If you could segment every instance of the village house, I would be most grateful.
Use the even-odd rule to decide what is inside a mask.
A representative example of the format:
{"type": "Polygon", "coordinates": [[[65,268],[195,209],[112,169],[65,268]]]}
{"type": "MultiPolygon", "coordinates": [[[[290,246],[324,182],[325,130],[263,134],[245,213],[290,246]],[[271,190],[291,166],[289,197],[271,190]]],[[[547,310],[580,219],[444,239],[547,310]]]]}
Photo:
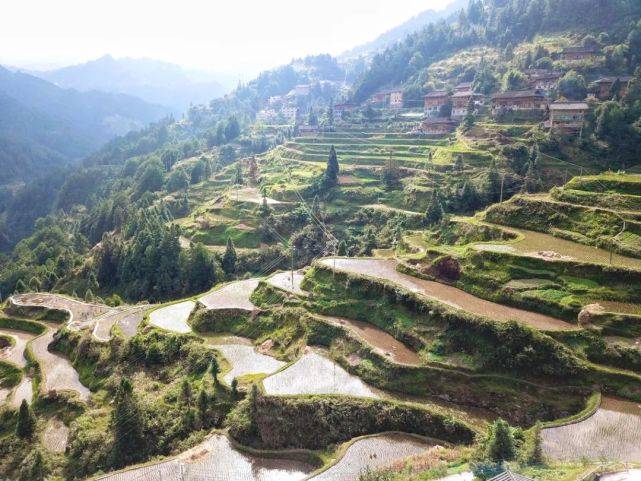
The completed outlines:
{"type": "Polygon", "coordinates": [[[492,114],[495,115],[512,111],[541,111],[545,110],[547,106],[547,102],[544,95],[540,92],[536,90],[521,90],[517,91],[510,91],[499,93],[492,96],[492,114]]]}
{"type": "Polygon", "coordinates": [[[277,113],[275,110],[271,109],[264,109],[259,111],[256,115],[256,120],[259,122],[267,124],[272,123],[277,119],[277,113]]]}
{"type": "Polygon", "coordinates": [[[291,122],[296,120],[298,116],[298,107],[289,106],[288,107],[284,107],[281,112],[286,119],[291,122]]]}
{"type": "Polygon", "coordinates": [[[452,118],[462,118],[467,116],[470,99],[472,99],[476,108],[482,103],[483,95],[469,90],[467,91],[457,91],[452,96],[452,112],[451,114],[452,118]]]}
{"type": "Polygon", "coordinates": [[[372,104],[381,107],[388,107],[392,109],[397,109],[403,107],[403,91],[400,89],[392,89],[390,90],[380,91],[376,93],[371,97],[370,102],[372,104]]]}
{"type": "Polygon", "coordinates": [[[472,90],[473,82],[462,82],[455,86],[454,89],[455,92],[461,92],[468,91],[472,90]]]}
{"type": "Polygon", "coordinates": [[[556,88],[561,77],[562,73],[543,69],[529,69],[524,72],[527,77],[530,88],[546,92],[550,92],[556,88]]]}
{"type": "Polygon", "coordinates": [[[446,118],[427,118],[422,121],[418,128],[418,133],[430,135],[447,135],[453,132],[459,124],[458,121],[446,118]]]}
{"type": "Polygon", "coordinates": [[[336,104],[333,106],[334,112],[351,112],[357,109],[358,105],[350,103],[339,103],[341,104],[336,104]]]}
{"type": "Polygon", "coordinates": [[[600,53],[600,49],[596,47],[590,46],[574,46],[572,47],[566,47],[558,54],[558,58],[563,61],[569,62],[573,62],[587,60],[595,60],[600,53]]]}
{"type": "Polygon", "coordinates": [[[550,117],[547,125],[554,131],[566,134],[570,134],[579,133],[583,127],[585,118],[589,110],[589,106],[587,102],[557,101],[549,104],[550,117]]]}
{"type": "Polygon", "coordinates": [[[614,92],[612,92],[612,87],[617,80],[620,82],[620,88],[618,94],[620,97],[624,97],[627,93],[629,83],[633,80],[633,76],[611,76],[607,77],[602,77],[594,82],[596,96],[601,100],[608,100],[612,99],[614,92]]]}
{"type": "Polygon", "coordinates": [[[450,102],[450,95],[447,91],[443,90],[439,90],[428,93],[424,97],[424,108],[425,114],[429,117],[438,117],[440,112],[442,108],[450,102]]]}
{"type": "Polygon", "coordinates": [[[268,102],[269,106],[272,107],[282,106],[285,100],[284,97],[279,95],[280,96],[273,96],[269,97],[268,102]]]}
{"type": "Polygon", "coordinates": [[[300,125],[302,126],[298,126],[298,134],[303,137],[312,137],[316,135],[319,131],[319,130],[318,126],[304,125],[300,125]]]}
{"type": "Polygon", "coordinates": [[[507,470],[500,474],[496,476],[489,479],[488,481],[533,481],[532,479],[512,472],[509,468],[507,470]]]}

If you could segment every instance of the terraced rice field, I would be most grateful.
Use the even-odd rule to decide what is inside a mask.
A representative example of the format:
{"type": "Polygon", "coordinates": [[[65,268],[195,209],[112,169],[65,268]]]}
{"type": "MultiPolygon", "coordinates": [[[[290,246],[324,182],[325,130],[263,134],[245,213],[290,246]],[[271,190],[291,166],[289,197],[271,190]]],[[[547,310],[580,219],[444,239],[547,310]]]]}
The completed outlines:
{"type": "Polygon", "coordinates": [[[191,328],[187,323],[190,314],[195,307],[195,301],[185,301],[179,303],[166,306],[152,311],[149,315],[149,320],[150,324],[156,327],[170,331],[183,334],[191,332],[191,328]]]}
{"type": "Polygon", "coordinates": [[[267,458],[261,458],[240,452],[233,447],[227,437],[223,435],[215,434],[198,446],[171,460],[104,476],[96,479],[107,481],[299,481],[305,478],[313,469],[310,465],[296,461],[273,457],[267,458]]]}
{"type": "Polygon", "coordinates": [[[316,481],[353,481],[358,479],[361,473],[369,469],[373,470],[383,468],[395,462],[408,457],[419,454],[430,448],[432,444],[418,438],[409,435],[388,433],[356,440],[347,450],[342,458],[334,465],[322,473],[309,479],[316,481]]]}
{"type": "Polygon", "coordinates": [[[127,314],[118,320],[118,325],[125,338],[128,339],[134,336],[137,332],[138,327],[144,318],[145,315],[148,310],[154,307],[153,305],[148,305],[141,308],[137,310],[128,311],[127,314]]]}
{"type": "Polygon", "coordinates": [[[605,397],[596,413],[584,421],[564,426],[546,429],[542,430],[543,449],[547,457],[554,460],[567,461],[577,461],[585,458],[589,459],[628,462],[641,462],[641,405],[631,402],[605,397]]]}
{"type": "Polygon", "coordinates": [[[43,445],[49,450],[53,452],[60,453],[64,452],[67,444],[69,433],[69,428],[61,421],[56,418],[51,418],[48,423],[43,434],[43,445]]]}
{"type": "Polygon", "coordinates": [[[0,329],[0,334],[8,336],[12,338],[14,342],[14,345],[1,351],[0,352],[0,360],[6,361],[14,364],[21,368],[26,367],[26,360],[24,357],[24,353],[27,343],[33,339],[36,335],[18,330],[4,329],[0,329]]]}
{"type": "MultiPolygon", "coordinates": [[[[536,255],[540,257],[540,253],[553,253],[562,258],[584,262],[610,265],[610,252],[606,250],[581,244],[543,233],[517,228],[500,226],[492,224],[487,224],[505,231],[520,234],[522,239],[509,243],[479,243],[473,245],[475,249],[502,252],[509,252],[524,255],[536,255]]],[[[641,269],[641,259],[624,256],[614,253],[612,257],[612,265],[637,269],[641,269]]]]}
{"type": "MultiPolygon", "coordinates": [[[[242,202],[246,202],[258,204],[262,204],[263,200],[263,196],[257,188],[249,187],[239,189],[234,189],[229,191],[228,196],[231,200],[242,202]]],[[[272,206],[276,205],[283,204],[283,202],[267,197],[266,196],[266,201],[268,205],[272,206]]]]}
{"type": "Polygon", "coordinates": [[[79,301],[56,294],[48,293],[26,293],[13,296],[13,301],[16,305],[27,306],[37,306],[68,311],[71,315],[68,324],[71,328],[81,329],[87,327],[95,318],[104,314],[112,310],[108,306],[97,304],[92,304],[79,301]]]}
{"type": "MultiPolygon", "coordinates": [[[[122,309],[115,310],[97,318],[96,319],[93,335],[97,340],[104,342],[108,341],[111,337],[111,330],[114,325],[118,324],[123,332],[125,331],[125,326],[133,328],[133,334],[125,337],[132,337],[135,333],[140,322],[142,321],[144,314],[150,307],[149,305],[122,308],[122,309]]],[[[126,330],[129,334],[130,329],[126,330]]]]}
{"type": "Polygon", "coordinates": [[[632,469],[623,472],[608,474],[599,477],[599,481],[641,481],[641,469],[632,469]]]}
{"type": "Polygon", "coordinates": [[[324,265],[337,270],[376,278],[392,282],[410,291],[443,303],[455,308],[460,309],[495,320],[501,321],[516,320],[541,330],[564,330],[579,329],[577,326],[553,317],[503,305],[481,299],[457,288],[445,284],[416,278],[396,271],[397,261],[390,259],[358,258],[327,258],[319,261],[324,265]]]}
{"type": "Polygon", "coordinates": [[[304,273],[301,271],[296,271],[292,273],[291,271],[285,271],[273,275],[266,280],[267,283],[277,288],[297,295],[304,296],[308,294],[306,291],[302,290],[301,285],[304,278],[304,273]]]}
{"type": "Polygon", "coordinates": [[[330,394],[374,398],[379,398],[379,395],[359,378],[350,374],[341,367],[326,357],[314,351],[310,350],[291,366],[264,379],[263,384],[266,393],[270,395],[330,394]]]}
{"type": "Polygon", "coordinates": [[[42,369],[43,381],[40,388],[45,392],[51,392],[70,391],[78,393],[80,399],[84,401],[88,400],[90,392],[80,381],[78,373],[71,364],[69,360],[59,354],[50,352],[47,348],[52,341],[55,330],[55,326],[47,326],[50,327],[46,332],[32,341],[31,345],[34,355],[42,369]]]}
{"type": "Polygon", "coordinates": [[[18,408],[24,399],[29,403],[31,403],[33,396],[33,384],[32,379],[25,376],[21,381],[19,385],[14,389],[13,393],[10,398],[11,407],[18,408]]]}
{"type": "Polygon", "coordinates": [[[208,309],[236,309],[252,311],[256,308],[250,300],[250,297],[259,284],[259,279],[249,279],[240,281],[233,282],[213,291],[202,297],[198,300],[208,309]]]}
{"type": "Polygon", "coordinates": [[[264,354],[259,353],[251,343],[239,338],[231,338],[229,343],[223,343],[211,344],[210,346],[223,354],[233,368],[223,376],[223,380],[229,385],[234,378],[250,374],[258,374],[262,373],[269,374],[275,372],[287,364],[286,363],[264,354]]]}
{"type": "Polygon", "coordinates": [[[335,325],[339,325],[351,331],[380,353],[396,363],[416,366],[421,364],[421,360],[419,355],[404,344],[397,340],[391,335],[383,330],[369,323],[350,319],[327,316],[320,316],[315,316],[323,319],[335,325]]]}

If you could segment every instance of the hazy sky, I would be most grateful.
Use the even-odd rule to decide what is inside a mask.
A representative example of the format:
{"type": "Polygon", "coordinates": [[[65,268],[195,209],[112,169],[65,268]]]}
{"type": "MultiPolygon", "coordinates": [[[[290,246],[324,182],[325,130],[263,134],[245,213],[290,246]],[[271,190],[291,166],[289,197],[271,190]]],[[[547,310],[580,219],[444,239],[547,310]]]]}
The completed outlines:
{"type": "Polygon", "coordinates": [[[150,57],[208,70],[250,74],[287,62],[292,58],[314,53],[339,53],[373,38],[423,10],[444,8],[452,0],[223,0],[20,0],[4,2],[0,19],[0,63],[22,66],[63,65],[82,62],[109,53],[116,57],[150,57]]]}

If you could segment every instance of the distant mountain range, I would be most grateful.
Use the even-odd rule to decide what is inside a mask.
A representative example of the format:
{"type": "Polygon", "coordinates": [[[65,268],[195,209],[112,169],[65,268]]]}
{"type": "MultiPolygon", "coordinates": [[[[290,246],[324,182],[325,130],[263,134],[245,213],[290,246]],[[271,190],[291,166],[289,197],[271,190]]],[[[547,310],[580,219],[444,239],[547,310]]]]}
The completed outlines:
{"type": "Polygon", "coordinates": [[[455,0],[444,9],[437,11],[431,9],[420,13],[398,26],[380,35],[375,39],[362,45],[353,48],[340,55],[340,59],[345,59],[375,53],[402,40],[408,35],[420,30],[429,24],[435,22],[451,17],[461,9],[467,6],[469,0],[455,0]]]}
{"type": "Polygon", "coordinates": [[[184,69],[174,64],[151,59],[114,58],[108,54],[95,60],[80,64],[48,71],[29,72],[64,88],[72,88],[82,91],[96,90],[115,93],[122,93],[138,97],[148,102],[167,106],[176,114],[181,114],[192,104],[204,104],[226,93],[232,86],[233,80],[228,76],[184,69]]]}
{"type": "Polygon", "coordinates": [[[72,89],[64,89],[42,79],[23,73],[10,71],[0,66],[0,184],[18,180],[27,180],[38,174],[45,174],[48,168],[82,158],[114,137],[142,127],[170,114],[170,110],[163,106],[151,104],[133,96],[95,91],[82,92],[72,89]]]}

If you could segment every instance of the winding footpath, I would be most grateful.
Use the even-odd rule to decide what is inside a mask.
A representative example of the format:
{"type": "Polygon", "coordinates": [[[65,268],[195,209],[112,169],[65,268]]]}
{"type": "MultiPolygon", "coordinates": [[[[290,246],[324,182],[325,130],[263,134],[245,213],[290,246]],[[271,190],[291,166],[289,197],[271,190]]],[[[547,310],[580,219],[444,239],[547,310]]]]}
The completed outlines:
{"type": "Polygon", "coordinates": [[[452,307],[494,320],[502,321],[515,320],[542,330],[577,330],[578,326],[550,316],[507,306],[478,298],[458,288],[437,282],[420,279],[397,271],[398,261],[391,259],[357,258],[326,258],[319,261],[323,265],[334,270],[389,281],[411,292],[448,305],[452,307]]]}

